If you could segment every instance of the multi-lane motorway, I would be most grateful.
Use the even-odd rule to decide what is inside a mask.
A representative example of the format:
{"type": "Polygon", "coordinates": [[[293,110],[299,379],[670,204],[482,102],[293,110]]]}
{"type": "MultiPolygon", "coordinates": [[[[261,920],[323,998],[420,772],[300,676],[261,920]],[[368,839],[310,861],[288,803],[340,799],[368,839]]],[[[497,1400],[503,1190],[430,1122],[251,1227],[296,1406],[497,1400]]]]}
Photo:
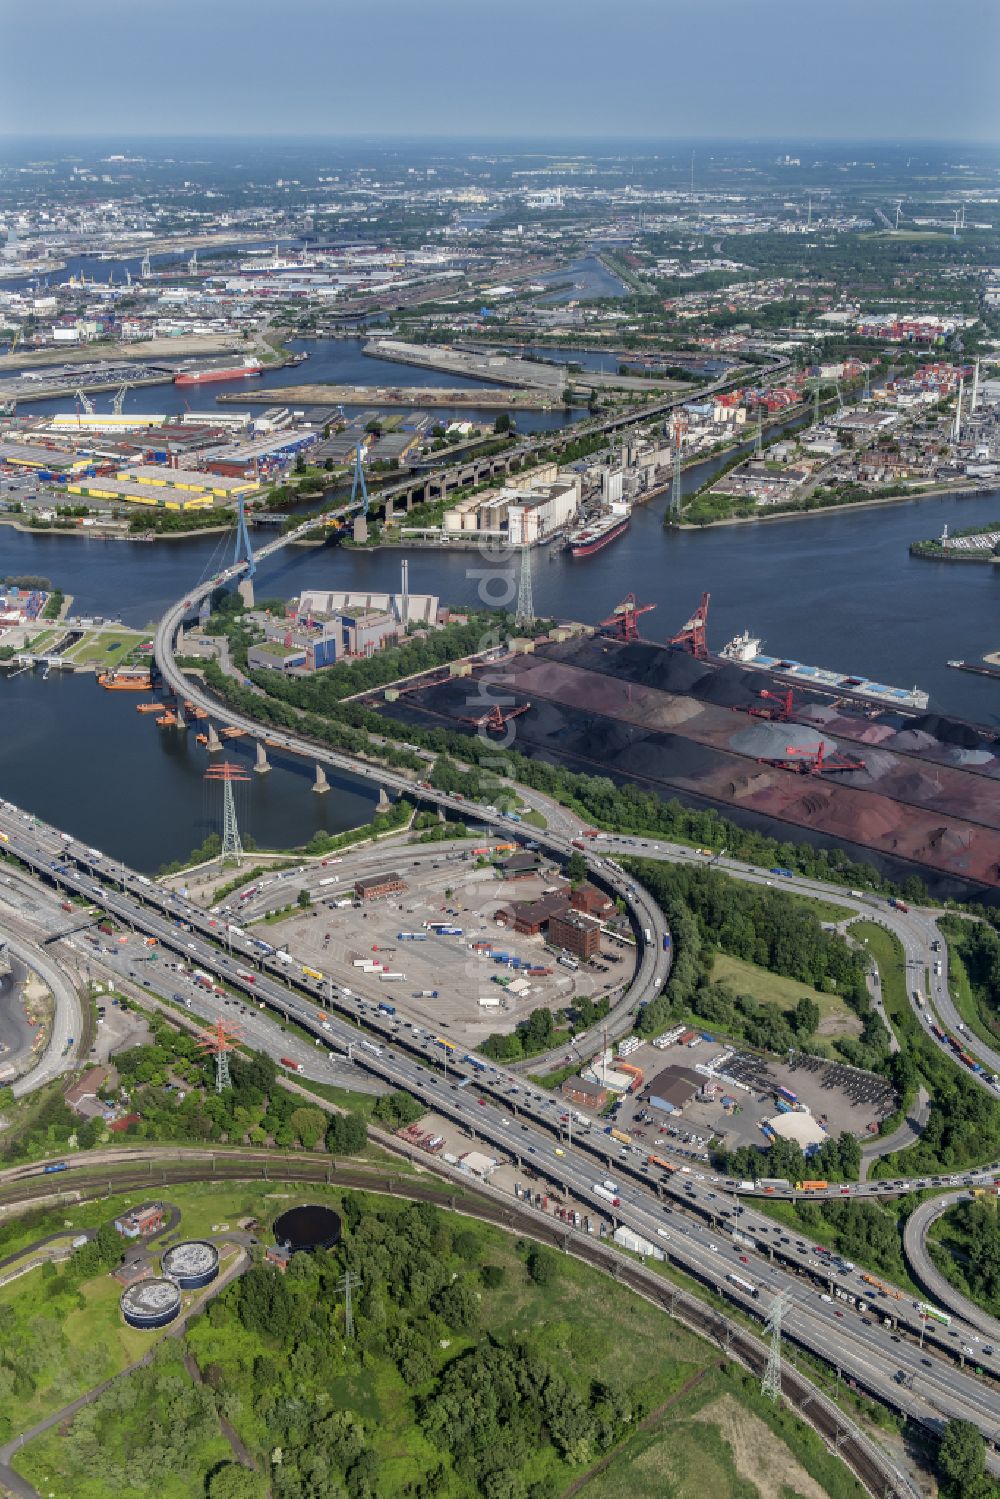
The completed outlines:
{"type": "MultiPolygon", "coordinates": [[[[373,1002],[335,991],[331,1010],[328,986],[261,948],[259,940],[222,929],[215,917],[130,870],[70,840],[9,805],[2,810],[8,850],[41,875],[98,904],[124,926],[157,938],[160,948],[215,975],[221,985],[269,1007],[385,1083],[406,1090],[518,1165],[525,1177],[552,1184],[590,1215],[623,1224],[659,1247],[681,1268],[753,1312],[765,1308],[780,1289],[790,1294],[787,1334],[864,1387],[927,1423],[964,1415],[1000,1443],[999,1361],[972,1327],[925,1321],[908,1295],[862,1282],[860,1270],[836,1267],[827,1254],[757,1212],[731,1190],[737,1185],[694,1170],[664,1174],[637,1154],[610,1164],[604,1135],[575,1137],[572,1146],[562,1138],[561,1104],[508,1072],[453,1053],[449,1063],[432,1035],[378,1012],[373,1002]],[[597,1189],[612,1180],[616,1204],[597,1189]],[[728,1277],[736,1275],[754,1288],[748,1293],[728,1277]],[[963,1367],[973,1357],[982,1375],[963,1367]],[[317,1019],[321,1002],[328,1017],[324,1025],[317,1019]],[[733,1226],[748,1243],[733,1239],[733,1226]]],[[[867,1190],[892,1193],[914,1184],[878,1184],[867,1190]]],[[[277,1030],[271,1051],[283,1044],[277,1030]]]]}

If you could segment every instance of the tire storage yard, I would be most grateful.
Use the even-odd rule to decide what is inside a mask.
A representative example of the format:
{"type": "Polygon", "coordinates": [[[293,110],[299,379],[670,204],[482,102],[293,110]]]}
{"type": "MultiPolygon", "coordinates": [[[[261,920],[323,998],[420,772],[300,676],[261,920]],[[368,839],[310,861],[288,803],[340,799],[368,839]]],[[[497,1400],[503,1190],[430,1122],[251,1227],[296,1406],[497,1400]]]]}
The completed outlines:
{"type": "Polygon", "coordinates": [[[594,999],[617,993],[632,977],[635,959],[634,937],[603,894],[588,883],[572,891],[559,870],[540,857],[513,854],[514,845],[465,839],[459,844],[408,845],[392,842],[317,866],[305,877],[275,875],[243,890],[218,910],[243,922],[280,910],[302,887],[310,890],[311,906],[294,905],[280,921],[254,927],[254,932],[287,949],[309,977],[319,975],[353,994],[377,1002],[471,1047],[493,1032],[510,1032],[536,1008],[563,1009],[584,993],[594,999]],[[568,937],[591,953],[575,955],[555,941],[561,921],[568,937]],[[600,909],[602,916],[587,914],[583,907],[600,909]]]}
{"type": "MultiPolygon", "coordinates": [[[[1000,899],[1000,744],[985,730],[931,713],[878,707],[796,685],[789,709],[762,700],[761,687],[775,685],[758,671],[645,641],[616,639],[590,633],[570,640],[541,640],[491,669],[518,712],[516,746],[520,753],[703,806],[712,806],[738,823],[782,838],[797,832],[816,845],[842,848],[898,879],[917,874],[938,898],[1000,899]]],[[[464,678],[412,690],[392,702],[368,701],[403,722],[473,731],[468,726],[469,679],[464,678]]]]}

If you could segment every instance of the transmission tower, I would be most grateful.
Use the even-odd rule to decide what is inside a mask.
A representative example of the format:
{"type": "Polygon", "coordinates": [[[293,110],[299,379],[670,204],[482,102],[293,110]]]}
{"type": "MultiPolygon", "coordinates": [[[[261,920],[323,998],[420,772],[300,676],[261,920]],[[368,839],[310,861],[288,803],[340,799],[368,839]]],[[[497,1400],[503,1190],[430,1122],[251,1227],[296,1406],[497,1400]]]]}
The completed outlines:
{"type": "Polygon", "coordinates": [[[781,1338],[783,1317],[791,1303],[790,1291],[782,1291],[773,1299],[765,1326],[771,1332],[771,1340],[768,1361],[761,1387],[762,1394],[773,1401],[777,1401],[781,1393],[781,1338]]]}
{"type": "Polygon", "coordinates": [[[231,1085],[229,1066],[229,1055],[241,1037],[241,1033],[237,1027],[224,1020],[218,1019],[196,1044],[197,1050],[215,1057],[215,1082],[216,1092],[220,1094],[231,1085]]]}
{"type": "Polygon", "coordinates": [[[819,424],[820,420],[820,385],[818,381],[814,387],[814,424],[819,424]]]}
{"type": "Polygon", "coordinates": [[[682,499],[681,480],[681,462],[682,426],[679,420],[674,423],[673,435],[674,439],[673,472],[670,504],[671,512],[676,516],[680,516],[682,499]]]}
{"type": "Polygon", "coordinates": [[[515,618],[515,623],[520,626],[533,624],[536,618],[533,602],[531,546],[522,546],[518,594],[515,618]]]}
{"type": "Polygon", "coordinates": [[[338,1283],[338,1289],[344,1293],[345,1305],[345,1334],[347,1338],[352,1340],[354,1336],[354,1329],[352,1295],[353,1290],[360,1286],[361,1278],[357,1273],[348,1270],[338,1283]]]}
{"type": "Polygon", "coordinates": [[[760,457],[763,451],[762,430],[762,410],[758,405],[758,416],[754,450],[755,456],[760,457]]]}
{"type": "Polygon", "coordinates": [[[233,863],[238,866],[242,863],[243,853],[237,821],[233,789],[234,782],[249,782],[252,778],[241,766],[228,762],[222,762],[211,766],[205,772],[204,780],[223,783],[223,832],[220,864],[233,863]]]}

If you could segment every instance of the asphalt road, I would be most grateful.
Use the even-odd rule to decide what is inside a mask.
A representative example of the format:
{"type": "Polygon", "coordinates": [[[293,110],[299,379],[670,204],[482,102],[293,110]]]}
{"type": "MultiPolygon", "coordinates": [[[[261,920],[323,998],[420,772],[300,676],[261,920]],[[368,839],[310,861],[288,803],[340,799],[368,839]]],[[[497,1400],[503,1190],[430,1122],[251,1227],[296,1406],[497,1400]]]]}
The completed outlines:
{"type": "MultiPolygon", "coordinates": [[[[529,1093],[513,1075],[477,1061],[474,1068],[457,1053],[445,1072],[441,1050],[427,1033],[416,1037],[395,1018],[378,1014],[373,1005],[339,994],[324,1027],[317,1022],[317,1003],[306,996],[311,986],[324,1004],[323,985],[298,974],[298,993],[280,980],[296,966],[260,951],[253,939],[222,933],[216,919],[119,864],[102,870],[102,860],[24,815],[12,819],[8,806],[5,821],[12,853],[80,893],[91,894],[123,924],[157,937],[161,948],[188,955],[202,968],[281,1013],[287,1013],[328,1045],[389,1085],[404,1088],[494,1150],[561,1187],[587,1212],[619,1221],[669,1253],[672,1259],[700,1281],[752,1308],[782,1289],[789,1294],[788,1333],[832,1364],[928,1422],[938,1423],[958,1414],[975,1421],[991,1437],[1000,1436],[999,1363],[983,1356],[979,1362],[997,1375],[978,1376],[960,1368],[972,1336],[964,1329],[926,1325],[905,1293],[865,1286],[858,1271],[835,1268],[826,1256],[757,1213],[705,1173],[680,1170],[663,1177],[639,1155],[613,1161],[606,1152],[611,1140],[601,1136],[561,1143],[560,1102],[534,1089],[529,1093]],[[759,1293],[753,1298],[727,1279],[732,1273],[750,1279],[759,1293]],[[751,1245],[735,1243],[726,1229],[734,1221],[751,1245]],[[606,1179],[615,1182],[616,1205],[598,1189],[606,1179]],[[233,957],[217,947],[220,935],[232,941],[233,957]],[[923,1331],[926,1347],[916,1346],[923,1331]]],[[[272,1054],[283,1045],[278,1031],[270,1043],[272,1054]]],[[[886,1191],[880,1182],[860,1191],[886,1191]]]]}
{"type": "Polygon", "coordinates": [[[927,1249],[927,1234],[932,1223],[968,1196],[963,1191],[940,1195],[922,1204],[908,1217],[904,1231],[904,1250],[915,1280],[919,1282],[933,1299],[979,1330],[987,1345],[1000,1347],[1000,1321],[979,1308],[954,1287],[935,1265],[927,1249]]]}

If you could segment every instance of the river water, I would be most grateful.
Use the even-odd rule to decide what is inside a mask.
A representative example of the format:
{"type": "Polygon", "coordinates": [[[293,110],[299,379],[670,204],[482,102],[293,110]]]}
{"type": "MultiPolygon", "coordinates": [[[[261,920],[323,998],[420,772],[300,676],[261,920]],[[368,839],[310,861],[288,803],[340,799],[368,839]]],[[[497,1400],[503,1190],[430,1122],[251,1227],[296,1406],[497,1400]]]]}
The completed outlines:
{"type": "MultiPolygon", "coordinates": [[[[1000,522],[1000,494],[969,498],[945,497],[683,534],[663,530],[664,496],[635,511],[627,534],[588,560],[540,548],[533,556],[533,597],[538,614],[599,621],[629,592],[657,609],[642,619],[646,638],[663,640],[681,626],[704,590],[712,593],[708,640],[715,650],[744,627],[759,635],[770,652],[930,692],[932,708],[986,723],[1000,723],[1000,683],[948,669],[948,658],[977,658],[1000,645],[1000,580],[994,567],[918,561],[907,554],[911,540],[963,526],[1000,522]]],[[[54,672],[48,681],[24,675],[0,681],[0,793],[144,870],[183,855],[218,824],[219,810],[201,780],[206,758],[191,738],[159,731],[149,717],[135,713],[135,695],[103,692],[90,676],[58,681],[54,672]]],[[[151,622],[193,582],[216,571],[233,546],[231,536],[130,544],[0,528],[0,574],[43,574],[74,597],[77,612],[119,615],[139,628],[151,622]]],[[[366,819],[373,793],[348,779],[323,798],[312,792],[306,767],[279,768],[242,789],[241,825],[264,845],[290,846],[306,840],[316,827],[338,829],[366,819]]],[[[399,586],[399,550],[356,553],[332,547],[284,549],[257,574],[257,596],[297,594],[304,586],[382,590],[399,586]]],[[[456,606],[479,604],[482,572],[500,565],[476,554],[412,550],[409,587],[456,606]]],[[[329,358],[357,368],[357,378],[381,379],[354,341],[337,342],[329,358]]],[[[322,373],[327,366],[311,360],[299,368],[318,378],[355,378],[322,373]]],[[[688,491],[705,482],[708,465],[685,474],[688,491]]],[[[160,395],[152,390],[132,393],[135,399],[160,395]]]]}

